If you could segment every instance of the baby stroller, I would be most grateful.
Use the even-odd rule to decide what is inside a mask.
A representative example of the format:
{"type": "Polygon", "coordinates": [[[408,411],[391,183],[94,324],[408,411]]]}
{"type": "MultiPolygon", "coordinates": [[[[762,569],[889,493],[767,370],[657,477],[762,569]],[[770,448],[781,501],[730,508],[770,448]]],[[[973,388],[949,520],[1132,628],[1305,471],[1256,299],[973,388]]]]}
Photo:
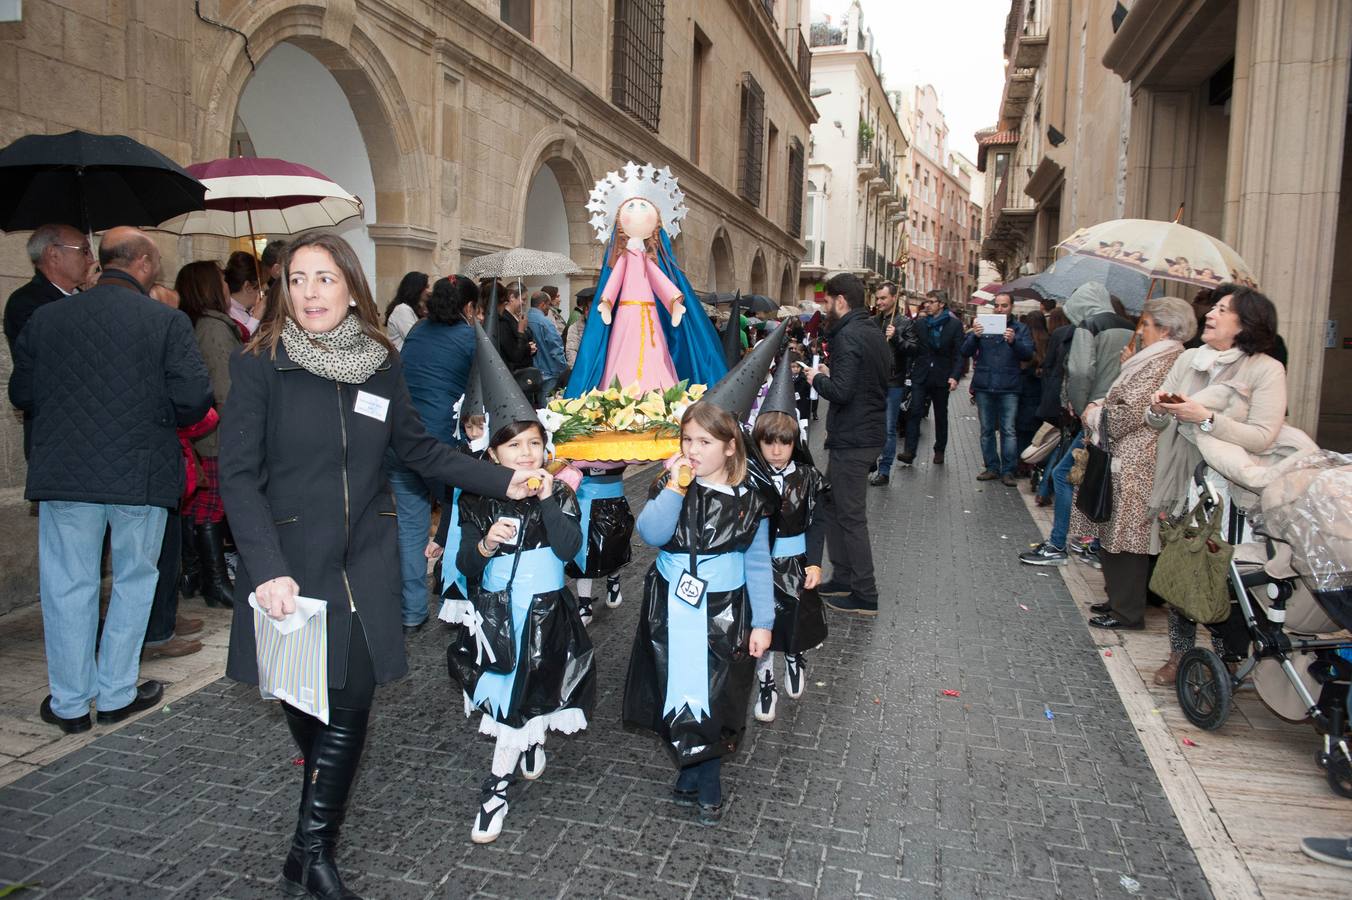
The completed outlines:
{"type": "MultiPolygon", "coordinates": [[[[1209,648],[1195,647],[1184,654],[1178,668],[1175,688],[1184,714],[1195,726],[1212,731],[1222,726],[1230,713],[1234,691],[1250,681],[1263,701],[1276,715],[1291,721],[1310,720],[1323,739],[1315,760],[1325,770],[1330,787],[1341,796],[1352,797],[1352,758],[1347,703],[1352,676],[1352,639],[1344,631],[1352,628],[1352,456],[1320,451],[1285,461],[1269,471],[1267,484],[1248,487],[1261,497],[1251,509],[1247,541],[1243,541],[1247,515],[1231,502],[1228,535],[1235,548],[1229,571],[1232,604],[1229,618],[1209,627],[1225,646],[1225,660],[1209,648]]],[[[1219,501],[1204,481],[1205,462],[1194,475],[1208,512],[1219,501]]]]}

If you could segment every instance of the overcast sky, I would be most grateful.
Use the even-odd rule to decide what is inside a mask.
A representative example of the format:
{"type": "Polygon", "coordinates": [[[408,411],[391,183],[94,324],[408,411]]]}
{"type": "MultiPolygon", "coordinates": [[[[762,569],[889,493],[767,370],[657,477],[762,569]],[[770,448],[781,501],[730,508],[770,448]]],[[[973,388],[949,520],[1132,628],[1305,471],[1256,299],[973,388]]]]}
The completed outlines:
{"type": "MultiPolygon", "coordinates": [[[[1010,8],[1010,0],[861,0],[864,26],[873,32],[876,49],[881,52],[883,73],[889,89],[929,82],[936,87],[949,129],[949,147],[976,161],[975,131],[995,124],[1004,80],[1003,40],[1005,20],[1010,8]]],[[[837,25],[850,5],[849,0],[812,0],[813,22],[829,13],[837,25]]]]}

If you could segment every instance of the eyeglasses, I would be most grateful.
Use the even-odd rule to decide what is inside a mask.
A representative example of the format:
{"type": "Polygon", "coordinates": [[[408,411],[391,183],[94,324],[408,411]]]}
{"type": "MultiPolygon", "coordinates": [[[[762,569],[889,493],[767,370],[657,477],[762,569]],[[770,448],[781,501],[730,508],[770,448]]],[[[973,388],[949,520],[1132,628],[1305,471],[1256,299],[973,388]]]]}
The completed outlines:
{"type": "Polygon", "coordinates": [[[79,252],[86,256],[92,257],[93,255],[91,248],[86,245],[75,245],[55,244],[57,247],[74,250],[79,252]]]}

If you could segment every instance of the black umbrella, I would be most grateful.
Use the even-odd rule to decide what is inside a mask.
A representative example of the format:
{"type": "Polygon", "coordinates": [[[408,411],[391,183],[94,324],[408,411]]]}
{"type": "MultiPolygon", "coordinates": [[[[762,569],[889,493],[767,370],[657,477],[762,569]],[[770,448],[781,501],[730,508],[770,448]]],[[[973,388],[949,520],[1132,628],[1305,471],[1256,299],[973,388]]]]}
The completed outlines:
{"type": "Polygon", "coordinates": [[[743,305],[746,310],[753,313],[768,312],[774,312],[778,309],[778,305],[772,300],[764,295],[755,294],[751,294],[743,297],[743,305]]]}
{"type": "Polygon", "coordinates": [[[93,134],[74,131],[58,135],[26,135],[0,150],[0,229],[6,232],[30,230],[49,223],[70,225],[87,234],[120,225],[153,226],[179,215],[204,208],[205,186],[161,153],[126,136],[93,134]]]}

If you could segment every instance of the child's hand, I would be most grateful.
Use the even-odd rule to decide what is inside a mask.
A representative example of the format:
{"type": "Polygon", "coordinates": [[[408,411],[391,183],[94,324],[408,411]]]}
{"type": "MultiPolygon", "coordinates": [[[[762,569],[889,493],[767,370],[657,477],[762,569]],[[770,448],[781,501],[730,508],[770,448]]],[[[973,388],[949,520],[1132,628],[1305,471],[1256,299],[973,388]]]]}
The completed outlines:
{"type": "Polygon", "coordinates": [[[761,658],[765,652],[769,649],[772,638],[772,633],[770,629],[760,628],[753,628],[750,635],[749,642],[749,654],[754,658],[761,658]]]}
{"type": "Polygon", "coordinates": [[[551,497],[555,479],[546,469],[542,477],[542,482],[537,495],[540,499],[545,499],[551,497]]]}
{"type": "Polygon", "coordinates": [[[516,527],[514,523],[500,518],[489,529],[482,542],[485,549],[494,553],[502,544],[514,542],[516,534],[516,527]]]}
{"type": "Polygon", "coordinates": [[[425,558],[432,560],[440,558],[443,553],[443,547],[434,540],[429,540],[424,552],[425,558]]]}
{"type": "Polygon", "coordinates": [[[821,581],[821,568],[818,566],[806,566],[805,571],[804,589],[816,589],[821,581]]]}

